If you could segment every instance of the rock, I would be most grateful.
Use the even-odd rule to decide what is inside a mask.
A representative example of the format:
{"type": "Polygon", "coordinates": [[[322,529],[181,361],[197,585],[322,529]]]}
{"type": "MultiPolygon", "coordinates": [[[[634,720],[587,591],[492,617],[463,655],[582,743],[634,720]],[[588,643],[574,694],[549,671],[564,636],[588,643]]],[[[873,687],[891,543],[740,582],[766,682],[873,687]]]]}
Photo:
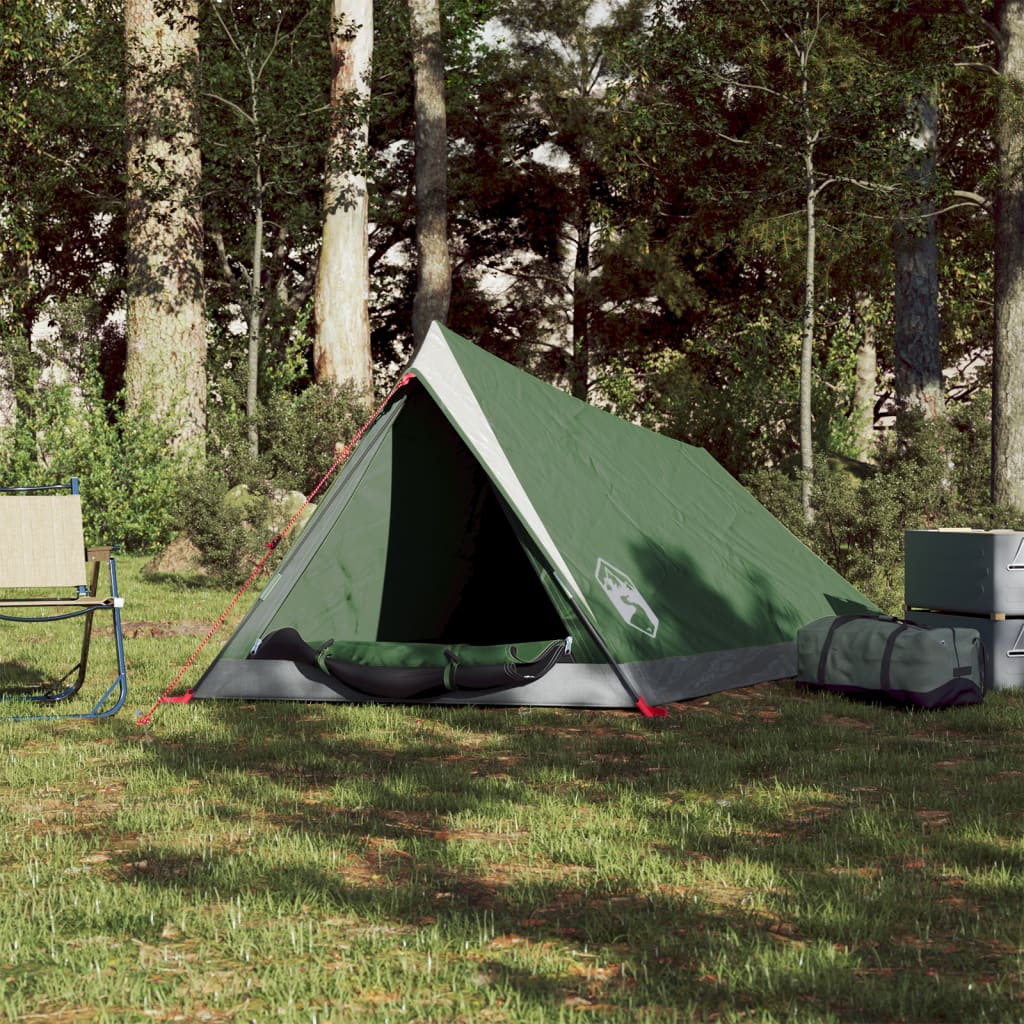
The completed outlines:
{"type": "Polygon", "coordinates": [[[244,515],[248,513],[252,507],[255,500],[248,486],[244,484],[239,484],[227,491],[223,500],[225,508],[242,513],[244,515]]]}
{"type": "Polygon", "coordinates": [[[285,529],[296,514],[301,511],[297,520],[291,528],[288,537],[290,541],[296,539],[308,522],[316,507],[314,503],[305,504],[306,500],[305,495],[298,491],[293,490],[275,496],[275,530],[280,531],[285,529]]]}

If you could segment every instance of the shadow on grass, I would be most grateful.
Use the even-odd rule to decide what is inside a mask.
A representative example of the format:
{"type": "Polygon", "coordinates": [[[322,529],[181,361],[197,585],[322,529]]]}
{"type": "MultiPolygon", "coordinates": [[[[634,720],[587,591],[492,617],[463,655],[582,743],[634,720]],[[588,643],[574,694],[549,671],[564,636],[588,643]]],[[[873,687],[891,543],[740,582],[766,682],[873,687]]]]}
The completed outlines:
{"type": "Polygon", "coordinates": [[[490,979],[528,1001],[575,1000],[655,1007],[723,1006],[730,1012],[806,1012],[875,1019],[976,1019],[980,1008],[994,1016],[1014,1013],[1021,993],[1004,975],[1015,959],[1009,935],[1024,909],[1024,857],[1010,838],[1019,823],[1017,784],[1009,774],[981,799],[973,780],[950,786],[931,765],[958,748],[957,718],[901,714],[770,688],[723,695],[658,722],[643,722],[629,713],[213,704],[180,712],[210,718],[203,726],[155,739],[150,753],[174,777],[201,778],[218,821],[268,834],[310,837],[317,852],[306,865],[268,849],[244,858],[246,840],[231,840],[220,856],[198,856],[167,844],[148,847],[133,885],[184,887],[221,899],[256,891],[277,895],[284,906],[307,902],[315,915],[341,914],[429,934],[443,949],[470,949],[490,979]],[[520,970],[493,952],[518,944],[578,955],[579,971],[520,970]],[[991,883],[963,877],[994,864],[1004,866],[991,883]],[[946,828],[970,817],[973,828],[946,828]]]}
{"type": "Polygon", "coordinates": [[[194,573],[140,571],[140,575],[144,582],[158,588],[177,592],[185,590],[190,591],[209,590],[218,584],[209,577],[194,573]]]}
{"type": "Polygon", "coordinates": [[[49,683],[38,667],[18,660],[17,662],[0,662],[0,692],[17,691],[31,691],[49,683]]]}
{"type": "Polygon", "coordinates": [[[44,694],[60,693],[72,683],[72,676],[77,678],[77,665],[62,679],[48,673],[41,665],[18,662],[0,662],[0,719],[34,713],[55,706],[55,702],[39,703],[37,699],[44,694]]]}

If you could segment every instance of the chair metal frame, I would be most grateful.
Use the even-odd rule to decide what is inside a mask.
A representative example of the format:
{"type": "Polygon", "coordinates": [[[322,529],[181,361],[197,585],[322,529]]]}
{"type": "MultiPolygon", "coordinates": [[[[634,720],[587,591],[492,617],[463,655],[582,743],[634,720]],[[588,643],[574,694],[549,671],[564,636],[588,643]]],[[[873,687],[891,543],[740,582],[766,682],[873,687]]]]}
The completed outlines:
{"type": "Polygon", "coordinates": [[[98,719],[115,715],[127,699],[127,677],[121,618],[124,601],[118,591],[115,560],[110,547],[85,548],[82,527],[79,480],[73,477],[68,483],[30,487],[0,488],[0,505],[0,621],[18,623],[51,622],[78,617],[85,618],[79,662],[57,680],[40,684],[36,693],[0,694],[0,705],[18,700],[51,707],[75,696],[85,683],[93,621],[96,612],[111,612],[118,669],[118,675],[88,712],[0,715],[4,719],[17,721],[56,718],[98,719]],[[97,594],[101,562],[109,566],[110,595],[101,597],[97,594]],[[8,596],[12,590],[60,590],[60,596],[8,596]],[[25,609],[21,614],[8,614],[7,609],[25,609]]]}

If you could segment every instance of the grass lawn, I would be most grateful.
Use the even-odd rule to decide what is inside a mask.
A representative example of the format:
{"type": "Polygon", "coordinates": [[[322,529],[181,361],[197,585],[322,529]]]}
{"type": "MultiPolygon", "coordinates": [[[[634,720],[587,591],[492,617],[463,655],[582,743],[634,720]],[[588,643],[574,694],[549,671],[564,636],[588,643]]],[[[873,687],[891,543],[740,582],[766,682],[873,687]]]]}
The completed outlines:
{"type": "MultiPolygon", "coordinates": [[[[626,712],[221,703],[160,706],[146,731],[133,722],[167,686],[231,596],[222,590],[140,578],[141,559],[120,559],[130,690],[128,706],[112,720],[0,723],[0,1017],[7,1021],[506,1022],[607,1021],[1013,1021],[1024,1017],[1024,694],[995,694],[979,708],[910,714],[806,693],[789,684],[764,685],[671,707],[669,718],[651,721],[626,712]]],[[[45,663],[74,640],[47,643],[39,626],[0,627],[0,661],[45,663]]],[[[110,644],[94,643],[95,692],[110,644]]]]}

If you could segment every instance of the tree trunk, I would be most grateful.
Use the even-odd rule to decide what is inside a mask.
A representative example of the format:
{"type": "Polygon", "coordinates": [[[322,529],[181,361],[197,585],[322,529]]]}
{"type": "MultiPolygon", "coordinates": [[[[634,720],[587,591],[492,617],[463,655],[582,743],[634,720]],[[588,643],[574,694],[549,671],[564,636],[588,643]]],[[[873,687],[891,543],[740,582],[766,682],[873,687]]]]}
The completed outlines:
{"type": "Polygon", "coordinates": [[[916,116],[919,131],[909,142],[917,158],[910,171],[911,185],[922,193],[909,213],[896,224],[894,232],[895,280],[894,303],[895,334],[894,343],[895,381],[899,413],[919,411],[930,419],[944,412],[944,392],[941,360],[935,208],[927,193],[935,176],[937,141],[937,102],[934,96],[916,96],[910,102],[916,116]]]}
{"type": "Polygon", "coordinates": [[[201,165],[196,125],[195,72],[198,59],[198,0],[179,0],[170,6],[157,0],[125,0],[125,30],[127,61],[126,109],[128,128],[127,304],[125,381],[128,410],[147,413],[167,426],[177,449],[201,450],[206,428],[206,344],[202,252],[202,226],[199,193],[201,165]]]}
{"type": "Polygon", "coordinates": [[[874,412],[877,393],[877,329],[873,308],[873,300],[866,296],[857,301],[857,312],[862,334],[857,350],[856,374],[852,421],[856,448],[856,456],[860,461],[873,462],[875,451],[874,412]]]}
{"type": "Polygon", "coordinates": [[[805,203],[806,235],[805,287],[800,368],[800,395],[799,402],[800,424],[801,488],[801,502],[805,523],[813,522],[813,509],[812,500],[814,465],[812,403],[813,348],[815,327],[816,279],[816,203],[817,193],[814,174],[813,148],[809,143],[805,153],[805,166],[807,187],[805,203]]]}
{"type": "Polygon", "coordinates": [[[446,321],[451,295],[451,269],[447,233],[447,137],[443,47],[441,35],[439,0],[409,0],[414,74],[416,129],[416,241],[418,265],[418,278],[413,310],[413,334],[416,345],[421,342],[433,320],[446,321]]]}
{"type": "Polygon", "coordinates": [[[997,126],[999,174],[995,210],[995,320],[993,364],[992,500],[1024,511],[1024,132],[1022,128],[1024,109],[1024,0],[1000,0],[996,6],[997,24],[1004,37],[1001,58],[1001,90],[997,126]]]}
{"type": "Polygon", "coordinates": [[[259,453],[258,404],[258,391],[262,313],[262,264],[264,225],[263,210],[263,184],[261,160],[257,149],[256,162],[254,228],[251,266],[247,350],[247,376],[246,399],[247,437],[251,454],[256,457],[259,453]]]}
{"type": "MultiPolygon", "coordinates": [[[[576,248],[574,264],[572,304],[572,331],[569,381],[571,393],[583,402],[588,401],[590,352],[589,343],[590,309],[591,242],[592,228],[589,209],[588,194],[589,190],[584,179],[580,188],[581,193],[576,228],[576,248]]],[[[586,177],[581,170],[581,179],[586,177]]]]}
{"type": "Polygon", "coordinates": [[[332,0],[331,46],[333,70],[330,94],[334,114],[325,175],[324,196],[325,214],[314,301],[316,332],[313,352],[314,374],[317,381],[351,385],[361,392],[371,392],[373,383],[369,317],[368,204],[366,176],[353,167],[363,156],[368,140],[368,115],[365,106],[369,99],[371,61],[373,46],[373,0],[332,0]],[[347,112],[353,97],[360,105],[358,126],[353,127],[347,112]]]}

